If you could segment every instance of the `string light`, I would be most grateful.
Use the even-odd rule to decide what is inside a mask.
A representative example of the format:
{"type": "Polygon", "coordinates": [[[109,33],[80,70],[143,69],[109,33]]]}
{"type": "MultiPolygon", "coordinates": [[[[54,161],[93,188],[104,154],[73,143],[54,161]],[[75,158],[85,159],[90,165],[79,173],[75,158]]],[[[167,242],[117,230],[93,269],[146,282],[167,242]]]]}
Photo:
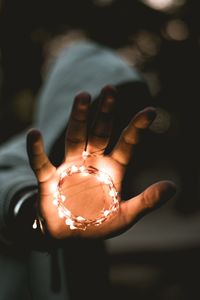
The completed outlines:
{"type": "Polygon", "coordinates": [[[117,196],[117,192],[111,177],[107,174],[91,166],[87,167],[84,165],[72,165],[61,173],[59,182],[57,187],[57,191],[54,194],[53,204],[57,207],[59,217],[65,219],[65,224],[72,230],[76,229],[85,230],[91,225],[98,226],[105,222],[109,218],[118,210],[119,206],[119,202],[117,196]],[[109,208],[103,209],[100,212],[97,218],[92,219],[88,219],[82,216],[78,216],[73,214],[64,204],[65,201],[67,201],[67,197],[62,194],[62,186],[66,178],[75,174],[80,174],[84,176],[90,175],[95,176],[97,180],[101,183],[105,184],[108,188],[108,195],[110,199],[110,203],[109,208]]]}
{"type": "MultiPolygon", "coordinates": [[[[106,173],[91,166],[86,166],[85,163],[86,159],[90,156],[95,156],[86,151],[83,151],[82,156],[83,160],[83,164],[79,165],[74,164],[69,167],[61,172],[58,184],[54,187],[53,198],[53,202],[52,200],[53,205],[57,207],[58,215],[60,219],[65,219],[65,224],[72,230],[78,229],[81,230],[86,230],[90,226],[98,226],[105,222],[109,218],[115,213],[116,213],[119,208],[119,201],[117,196],[118,194],[113,182],[112,178],[106,173]],[[75,174],[79,174],[83,176],[91,175],[95,177],[99,183],[104,184],[108,187],[108,191],[107,195],[110,199],[110,204],[108,208],[103,208],[100,212],[97,218],[89,219],[80,215],[74,215],[64,204],[65,201],[67,201],[67,197],[62,194],[62,186],[66,178],[75,174]]],[[[42,233],[44,233],[43,219],[38,215],[34,222],[32,226],[34,230],[39,227],[42,233]]]]}

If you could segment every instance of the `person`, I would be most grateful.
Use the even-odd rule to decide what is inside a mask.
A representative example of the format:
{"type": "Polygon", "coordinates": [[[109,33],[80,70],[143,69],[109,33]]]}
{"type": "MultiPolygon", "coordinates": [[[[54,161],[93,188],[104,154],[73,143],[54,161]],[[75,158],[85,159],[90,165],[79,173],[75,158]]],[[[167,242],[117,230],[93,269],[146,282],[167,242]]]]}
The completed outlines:
{"type": "MultiPolygon", "coordinates": [[[[29,129],[8,141],[0,148],[0,223],[1,241],[0,272],[1,282],[0,295],[2,300],[43,299],[53,300],[76,299],[80,297],[90,299],[109,298],[108,261],[102,240],[120,234],[128,229],[143,216],[147,213],[158,207],[172,197],[176,191],[173,182],[163,181],[154,184],[138,195],[126,201],[122,201],[123,191],[123,179],[137,143],[153,121],[156,115],[155,109],[148,106],[150,102],[150,97],[145,83],[135,69],[131,68],[115,53],[108,49],[90,41],[82,41],[62,49],[50,68],[48,75],[40,93],[36,108],[33,129],[29,129]],[[54,188],[59,182],[61,171],[75,163],[79,165],[84,149],[90,154],[86,159],[87,165],[99,169],[103,169],[111,177],[116,188],[120,202],[118,210],[102,224],[98,226],[91,225],[85,230],[70,228],[58,214],[57,208],[52,204],[54,188]],[[38,215],[43,227],[38,226],[35,230],[31,227],[38,215]]],[[[72,186],[72,193],[78,195],[78,200],[72,207],[94,216],[98,210],[101,197],[99,186],[95,186],[91,181],[83,181],[72,186]]]]}

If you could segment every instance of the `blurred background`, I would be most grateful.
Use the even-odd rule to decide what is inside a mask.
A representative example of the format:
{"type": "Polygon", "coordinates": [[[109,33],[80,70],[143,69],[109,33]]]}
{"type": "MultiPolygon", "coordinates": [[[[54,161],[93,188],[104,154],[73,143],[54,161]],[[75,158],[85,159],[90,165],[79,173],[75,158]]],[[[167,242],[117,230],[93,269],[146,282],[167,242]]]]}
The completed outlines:
{"type": "Polygon", "coordinates": [[[179,300],[200,299],[199,281],[200,275],[200,212],[199,189],[199,121],[200,81],[200,13],[197,0],[143,0],[139,1],[123,0],[29,0],[0,0],[0,144],[31,124],[35,101],[48,69],[62,46],[73,41],[87,37],[113,49],[125,58],[129,64],[138,69],[146,80],[152,95],[153,104],[158,110],[158,115],[151,128],[154,134],[142,150],[143,162],[135,168],[133,176],[133,193],[137,194],[149,184],[162,179],[170,179],[176,182],[178,189],[176,197],[163,208],[148,216],[127,233],[120,237],[107,241],[107,247],[110,259],[110,275],[112,286],[113,299],[130,299],[179,300]]]}

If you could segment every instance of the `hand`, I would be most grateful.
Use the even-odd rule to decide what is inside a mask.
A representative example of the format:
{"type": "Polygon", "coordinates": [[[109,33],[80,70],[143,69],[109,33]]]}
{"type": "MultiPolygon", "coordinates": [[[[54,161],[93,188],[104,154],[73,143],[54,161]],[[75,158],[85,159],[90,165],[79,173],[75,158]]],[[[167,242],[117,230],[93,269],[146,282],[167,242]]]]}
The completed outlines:
{"type": "MultiPolygon", "coordinates": [[[[122,133],[117,143],[112,151],[108,156],[103,153],[108,144],[112,129],[112,115],[116,97],[114,88],[107,86],[101,92],[101,101],[96,119],[89,131],[88,128],[88,117],[90,109],[90,94],[83,92],[76,96],[74,102],[66,134],[65,158],[62,164],[57,168],[52,165],[44,151],[42,136],[38,130],[33,129],[28,133],[27,140],[27,148],[30,164],[38,180],[39,192],[39,207],[40,213],[45,222],[46,228],[51,236],[57,239],[63,239],[68,237],[77,236],[88,238],[104,238],[120,234],[129,228],[145,214],[158,207],[170,198],[175,192],[175,187],[173,183],[168,181],[162,181],[152,185],[143,192],[130,200],[122,201],[120,198],[121,185],[127,166],[143,131],[149,127],[156,115],[155,109],[150,107],[139,112],[131,121],[122,133]],[[59,181],[60,175],[63,171],[74,163],[79,165],[83,163],[82,153],[85,149],[92,154],[85,161],[86,166],[92,166],[105,172],[110,175],[117,190],[120,203],[118,211],[99,226],[90,226],[85,231],[77,229],[71,230],[65,223],[64,219],[59,218],[57,208],[53,204],[54,194],[59,181]]],[[[97,184],[90,178],[79,178],[79,181],[75,180],[76,175],[70,182],[66,192],[70,209],[89,218],[93,218],[101,209],[106,195],[102,195],[101,186],[97,184]]]]}

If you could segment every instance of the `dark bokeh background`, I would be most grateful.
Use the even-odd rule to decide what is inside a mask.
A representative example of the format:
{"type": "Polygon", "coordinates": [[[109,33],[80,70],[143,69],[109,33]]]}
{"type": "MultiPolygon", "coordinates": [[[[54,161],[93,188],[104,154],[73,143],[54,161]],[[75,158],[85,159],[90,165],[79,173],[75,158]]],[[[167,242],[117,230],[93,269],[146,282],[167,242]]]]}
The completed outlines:
{"type": "Polygon", "coordinates": [[[154,180],[168,177],[178,184],[178,193],[172,204],[151,218],[123,239],[108,243],[111,266],[111,277],[113,288],[113,297],[129,299],[174,299],[179,300],[200,299],[200,293],[198,287],[199,270],[200,224],[199,213],[200,207],[198,183],[199,179],[199,150],[198,141],[199,117],[198,102],[200,98],[200,54],[200,13],[197,0],[148,0],[144,1],[118,0],[62,0],[58,1],[52,0],[7,0],[0,3],[0,143],[25,128],[31,123],[35,100],[46,73],[46,69],[56,55],[58,48],[67,41],[86,34],[90,38],[113,49],[126,56],[130,64],[138,68],[146,79],[153,98],[153,103],[158,109],[159,114],[151,130],[157,134],[152,137],[149,156],[144,148],[144,163],[148,168],[140,173],[135,173],[135,193],[154,180]],[[130,241],[131,237],[136,242],[132,245],[130,241]]]}

